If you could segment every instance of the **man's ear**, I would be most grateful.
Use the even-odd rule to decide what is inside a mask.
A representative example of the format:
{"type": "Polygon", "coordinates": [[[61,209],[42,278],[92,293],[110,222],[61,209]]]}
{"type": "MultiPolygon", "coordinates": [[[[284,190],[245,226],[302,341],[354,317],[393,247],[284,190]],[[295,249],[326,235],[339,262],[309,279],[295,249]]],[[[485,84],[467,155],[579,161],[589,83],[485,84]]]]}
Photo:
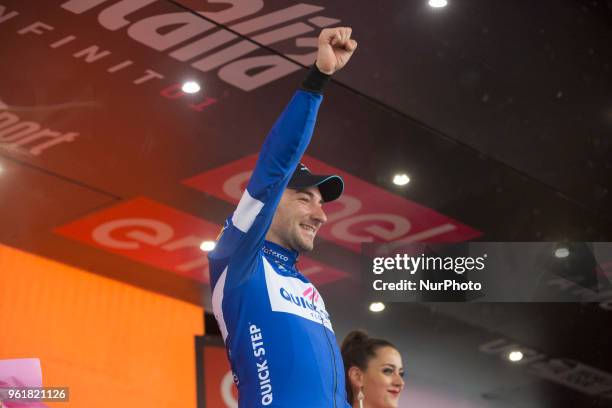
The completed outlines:
{"type": "Polygon", "coordinates": [[[364,374],[362,370],[355,366],[353,366],[349,368],[348,373],[348,377],[350,381],[352,387],[361,388],[363,385],[363,378],[364,374]]]}

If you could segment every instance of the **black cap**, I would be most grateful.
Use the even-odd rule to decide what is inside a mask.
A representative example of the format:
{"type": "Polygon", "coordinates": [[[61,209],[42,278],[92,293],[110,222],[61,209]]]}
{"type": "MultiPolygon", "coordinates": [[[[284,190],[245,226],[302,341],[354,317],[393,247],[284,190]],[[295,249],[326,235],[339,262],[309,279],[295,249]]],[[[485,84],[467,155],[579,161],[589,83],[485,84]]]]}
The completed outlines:
{"type": "Polygon", "coordinates": [[[324,202],[329,202],[338,199],[343,191],[344,184],[342,178],[337,175],[318,175],[312,174],[308,168],[303,163],[299,163],[290,180],[287,187],[294,189],[299,189],[317,186],[318,187],[324,202]]]}

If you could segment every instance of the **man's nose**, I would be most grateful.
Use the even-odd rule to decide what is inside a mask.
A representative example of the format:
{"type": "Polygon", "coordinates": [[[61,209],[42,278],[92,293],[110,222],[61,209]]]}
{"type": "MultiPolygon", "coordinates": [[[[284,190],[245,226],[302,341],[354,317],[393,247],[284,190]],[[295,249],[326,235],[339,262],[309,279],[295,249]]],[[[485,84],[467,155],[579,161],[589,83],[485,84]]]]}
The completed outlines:
{"type": "Polygon", "coordinates": [[[321,224],[325,223],[327,221],[327,217],[321,205],[316,203],[312,205],[313,209],[311,215],[313,219],[321,224]]]}

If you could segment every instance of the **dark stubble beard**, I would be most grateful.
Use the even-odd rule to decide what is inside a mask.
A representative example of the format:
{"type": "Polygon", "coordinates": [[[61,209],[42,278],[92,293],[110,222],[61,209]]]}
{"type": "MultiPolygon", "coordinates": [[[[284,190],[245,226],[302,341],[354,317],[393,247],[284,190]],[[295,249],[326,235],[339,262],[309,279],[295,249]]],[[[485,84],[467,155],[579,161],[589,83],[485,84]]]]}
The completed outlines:
{"type": "Polygon", "coordinates": [[[303,252],[309,252],[313,250],[314,245],[312,244],[309,245],[307,241],[300,235],[301,231],[299,230],[301,227],[297,226],[298,230],[294,232],[290,238],[291,238],[290,242],[294,250],[300,253],[303,252]]]}

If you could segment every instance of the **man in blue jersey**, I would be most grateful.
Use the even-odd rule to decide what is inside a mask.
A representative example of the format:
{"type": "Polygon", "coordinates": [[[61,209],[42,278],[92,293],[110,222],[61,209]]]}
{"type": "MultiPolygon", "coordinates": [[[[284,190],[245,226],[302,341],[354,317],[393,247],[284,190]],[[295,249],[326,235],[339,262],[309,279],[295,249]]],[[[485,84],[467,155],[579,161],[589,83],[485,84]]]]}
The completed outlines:
{"type": "Polygon", "coordinates": [[[214,250],[209,253],[209,260],[213,297],[213,311],[220,327],[239,392],[239,407],[332,407],[347,408],[342,360],[329,317],[322,298],[314,286],[294,266],[300,252],[312,250],[315,235],[326,219],[322,204],[337,199],[343,191],[343,180],[337,175],[313,175],[300,161],[311,139],[324,85],[332,74],[343,67],[351,57],[357,46],[348,27],[323,29],[318,39],[317,60],[302,85],[278,119],[265,140],[255,168],[237,208],[227,220],[214,250]]]}

